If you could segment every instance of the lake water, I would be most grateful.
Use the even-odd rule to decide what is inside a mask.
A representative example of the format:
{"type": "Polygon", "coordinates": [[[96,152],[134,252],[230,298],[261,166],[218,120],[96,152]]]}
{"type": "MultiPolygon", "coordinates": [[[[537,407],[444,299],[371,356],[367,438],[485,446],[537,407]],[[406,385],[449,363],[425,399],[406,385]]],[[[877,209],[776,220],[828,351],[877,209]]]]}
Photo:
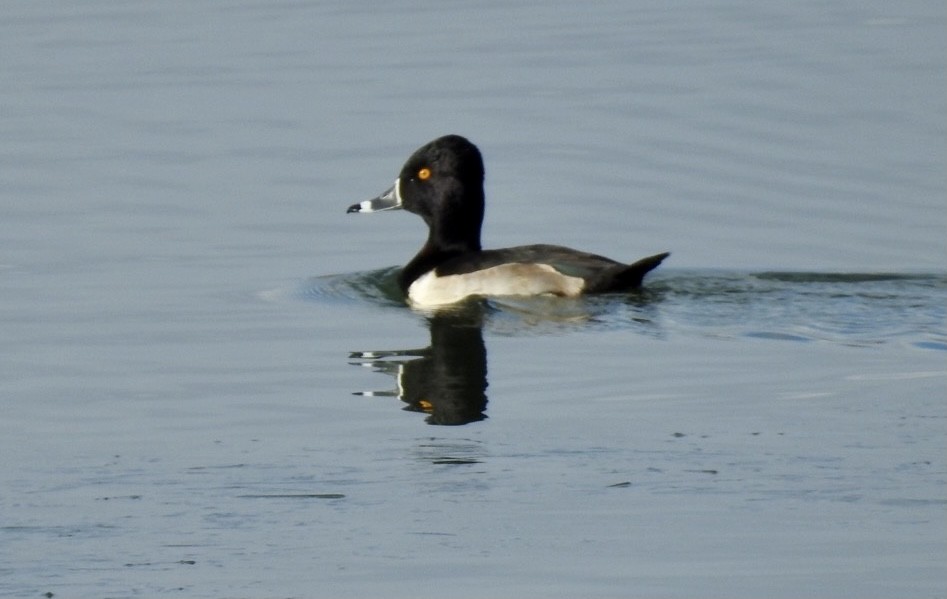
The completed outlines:
{"type": "Polygon", "coordinates": [[[931,597],[947,595],[947,370],[945,193],[947,189],[947,9],[943,2],[562,2],[76,2],[30,0],[0,5],[0,595],[15,597],[620,597],[931,597]],[[465,134],[483,149],[487,170],[486,247],[555,242],[627,260],[666,250],[673,253],[640,293],[575,301],[497,299],[439,315],[413,312],[390,289],[394,268],[414,255],[426,231],[413,214],[345,215],[345,207],[388,188],[410,151],[445,132],[465,134]]]}

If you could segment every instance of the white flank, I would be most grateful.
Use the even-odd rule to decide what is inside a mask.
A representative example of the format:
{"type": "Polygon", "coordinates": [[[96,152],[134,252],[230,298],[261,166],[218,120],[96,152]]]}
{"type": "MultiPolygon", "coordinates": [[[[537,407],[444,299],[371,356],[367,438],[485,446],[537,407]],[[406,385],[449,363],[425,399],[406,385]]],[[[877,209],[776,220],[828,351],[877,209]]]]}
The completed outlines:
{"type": "Polygon", "coordinates": [[[501,265],[478,271],[459,275],[437,276],[434,271],[426,273],[413,282],[408,289],[409,300],[414,304],[420,306],[434,306],[454,303],[472,295],[487,296],[524,296],[548,294],[571,297],[581,295],[585,283],[582,278],[563,275],[549,265],[514,263],[501,265]]]}

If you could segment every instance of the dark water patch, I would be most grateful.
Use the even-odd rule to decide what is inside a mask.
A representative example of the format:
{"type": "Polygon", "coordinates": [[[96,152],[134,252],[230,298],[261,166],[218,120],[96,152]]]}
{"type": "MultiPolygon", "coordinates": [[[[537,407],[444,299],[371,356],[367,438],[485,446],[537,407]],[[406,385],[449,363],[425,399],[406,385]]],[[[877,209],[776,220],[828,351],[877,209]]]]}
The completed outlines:
{"type": "Polygon", "coordinates": [[[184,559],[180,560],[159,562],[128,562],[123,564],[124,567],[129,568],[145,568],[160,567],[164,568],[168,566],[179,565],[196,565],[197,561],[195,560],[184,559]]]}
{"type": "Polygon", "coordinates": [[[923,498],[919,499],[915,498],[893,498],[879,501],[882,505],[900,507],[917,508],[931,506],[947,506],[947,500],[940,498],[923,498]]]}
{"type": "Polygon", "coordinates": [[[97,501],[109,501],[124,500],[138,500],[142,499],[142,495],[138,494],[130,494],[132,495],[114,496],[105,496],[96,498],[97,501]]]}
{"type": "Polygon", "coordinates": [[[419,461],[426,462],[436,465],[469,465],[482,463],[485,456],[482,444],[476,441],[467,439],[450,439],[430,438],[418,444],[416,448],[416,457],[419,461]]]}
{"type": "Polygon", "coordinates": [[[0,527],[0,533],[16,535],[37,535],[41,537],[64,538],[99,538],[107,533],[109,534],[118,529],[117,525],[98,523],[96,524],[71,526],[67,525],[13,525],[0,527]]]}
{"type": "Polygon", "coordinates": [[[786,333],[777,332],[755,331],[751,331],[743,334],[743,336],[751,338],[773,340],[787,341],[804,342],[809,342],[813,340],[808,337],[786,333]]]}
{"type": "Polygon", "coordinates": [[[432,461],[432,464],[439,465],[469,465],[482,463],[478,460],[473,459],[453,458],[444,458],[432,461]]]}
{"type": "Polygon", "coordinates": [[[875,273],[836,273],[767,271],[753,274],[754,278],[794,283],[856,283],[902,281],[930,281],[944,283],[946,277],[930,274],[875,273]]]}
{"type": "Polygon", "coordinates": [[[870,346],[896,341],[905,341],[920,349],[942,350],[947,341],[945,314],[947,294],[947,276],[933,274],[819,273],[789,272],[741,273],[710,271],[667,271],[651,283],[650,289],[661,295],[659,309],[664,325],[680,332],[695,332],[717,336],[731,336],[792,341],[829,341],[845,345],[870,346]]]}
{"type": "Polygon", "coordinates": [[[365,272],[319,276],[308,279],[298,290],[299,296],[308,301],[343,304],[348,303],[367,302],[376,306],[389,307],[406,307],[403,295],[397,282],[398,267],[390,267],[365,272]]]}
{"type": "Polygon", "coordinates": [[[947,351],[947,342],[929,341],[914,342],[912,345],[920,349],[943,351],[947,351]]]}
{"type": "Polygon", "coordinates": [[[661,296],[646,290],[625,294],[612,294],[572,298],[562,298],[554,296],[489,298],[486,302],[488,313],[485,319],[486,328],[490,333],[510,336],[560,334],[579,331],[598,330],[634,330],[638,333],[658,337],[662,335],[660,304],[661,296]]]}
{"type": "Polygon", "coordinates": [[[236,463],[234,464],[228,464],[208,466],[195,466],[187,468],[187,473],[194,473],[211,470],[234,469],[240,469],[248,467],[248,464],[244,463],[236,463]]]}
{"type": "Polygon", "coordinates": [[[274,494],[250,494],[238,495],[237,498],[256,499],[340,499],[345,498],[345,495],[340,493],[276,493],[274,494]]]}

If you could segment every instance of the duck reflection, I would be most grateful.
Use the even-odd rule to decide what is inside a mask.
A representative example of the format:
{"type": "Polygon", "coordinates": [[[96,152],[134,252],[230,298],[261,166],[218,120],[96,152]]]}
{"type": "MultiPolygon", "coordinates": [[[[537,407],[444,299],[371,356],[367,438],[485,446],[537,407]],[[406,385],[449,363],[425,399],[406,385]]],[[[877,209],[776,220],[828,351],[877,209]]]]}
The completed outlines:
{"type": "Polygon", "coordinates": [[[428,424],[445,425],[461,425],[483,420],[487,402],[487,355],[482,333],[485,307],[478,303],[470,303],[456,310],[440,311],[427,316],[431,340],[430,347],[414,350],[355,352],[350,354],[351,363],[372,368],[397,378],[397,388],[389,391],[359,392],[355,395],[372,396],[397,396],[406,404],[405,410],[426,413],[428,424]]]}

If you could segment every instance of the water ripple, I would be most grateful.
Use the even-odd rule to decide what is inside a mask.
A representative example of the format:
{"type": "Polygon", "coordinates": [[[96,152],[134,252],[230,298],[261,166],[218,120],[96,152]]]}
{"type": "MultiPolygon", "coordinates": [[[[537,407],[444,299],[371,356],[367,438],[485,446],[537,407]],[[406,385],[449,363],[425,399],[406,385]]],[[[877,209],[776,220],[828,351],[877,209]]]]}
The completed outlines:
{"type": "MultiPolygon", "coordinates": [[[[650,279],[646,288],[633,293],[603,295],[574,299],[543,296],[491,298],[477,303],[486,309],[485,328],[495,334],[545,334],[591,329],[627,329],[658,336],[674,333],[740,339],[760,339],[796,342],[824,341],[866,347],[898,341],[919,349],[947,351],[944,298],[947,294],[947,276],[936,274],[783,272],[773,271],[754,273],[708,270],[666,270],[650,279]]],[[[371,271],[310,278],[298,291],[304,301],[407,309],[396,283],[397,267],[371,271]]]]}

